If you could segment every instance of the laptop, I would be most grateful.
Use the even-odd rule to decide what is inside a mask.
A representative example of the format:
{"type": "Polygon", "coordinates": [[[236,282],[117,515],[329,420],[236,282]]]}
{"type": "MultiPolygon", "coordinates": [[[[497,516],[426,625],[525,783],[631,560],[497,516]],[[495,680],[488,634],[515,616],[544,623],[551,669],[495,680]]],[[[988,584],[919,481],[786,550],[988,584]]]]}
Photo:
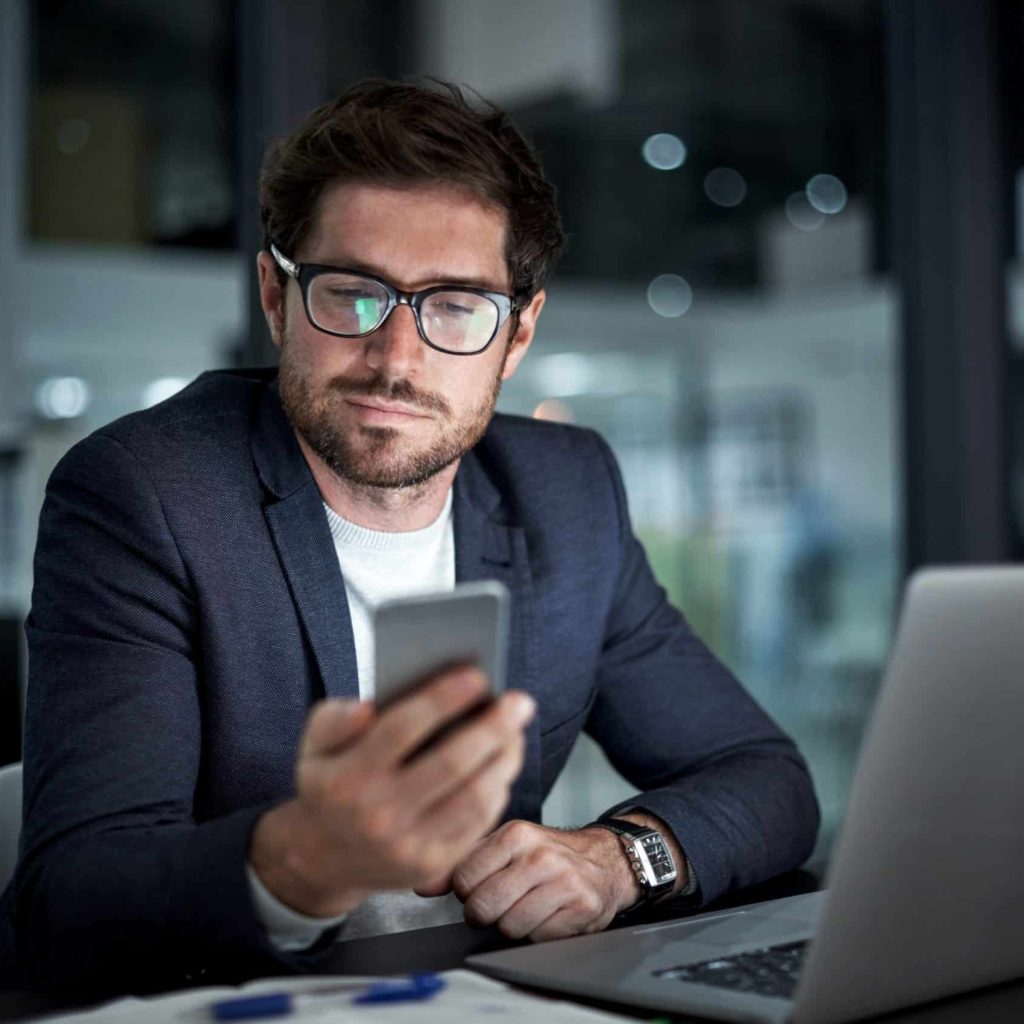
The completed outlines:
{"type": "Polygon", "coordinates": [[[862,748],[845,821],[832,858],[826,891],[668,922],[578,937],[468,957],[467,966],[513,982],[659,1010],[725,1020],[825,1024],[853,1020],[1024,976],[1024,568],[973,567],[925,570],[910,581],[884,681],[862,748]]]}

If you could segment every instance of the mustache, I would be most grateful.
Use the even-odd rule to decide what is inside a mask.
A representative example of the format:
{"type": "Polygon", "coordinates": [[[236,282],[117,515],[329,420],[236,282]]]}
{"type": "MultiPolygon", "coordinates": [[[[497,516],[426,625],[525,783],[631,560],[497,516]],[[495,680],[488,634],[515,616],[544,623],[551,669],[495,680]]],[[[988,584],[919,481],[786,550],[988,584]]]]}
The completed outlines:
{"type": "Polygon", "coordinates": [[[449,404],[442,396],[418,387],[405,378],[388,379],[385,375],[379,373],[365,380],[356,380],[341,376],[333,377],[327,385],[328,391],[341,397],[353,397],[376,398],[387,401],[400,402],[450,418],[451,412],[449,404]]]}

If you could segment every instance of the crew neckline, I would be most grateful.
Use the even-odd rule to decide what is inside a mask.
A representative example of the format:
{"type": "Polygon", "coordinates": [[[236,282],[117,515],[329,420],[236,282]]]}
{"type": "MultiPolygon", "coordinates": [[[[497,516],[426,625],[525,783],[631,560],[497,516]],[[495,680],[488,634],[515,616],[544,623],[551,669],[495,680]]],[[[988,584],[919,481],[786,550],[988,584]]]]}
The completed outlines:
{"type": "Polygon", "coordinates": [[[324,507],[332,536],[336,543],[369,550],[408,550],[428,544],[446,529],[451,519],[452,501],[452,489],[449,488],[444,504],[437,518],[428,526],[412,531],[380,531],[361,526],[346,519],[324,502],[324,507]]]}

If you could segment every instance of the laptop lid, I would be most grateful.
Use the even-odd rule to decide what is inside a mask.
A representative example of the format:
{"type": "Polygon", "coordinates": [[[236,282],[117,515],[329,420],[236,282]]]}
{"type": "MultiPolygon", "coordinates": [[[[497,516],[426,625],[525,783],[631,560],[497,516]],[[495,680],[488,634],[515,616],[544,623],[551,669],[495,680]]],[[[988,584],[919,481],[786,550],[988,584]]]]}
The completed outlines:
{"type": "Polygon", "coordinates": [[[866,1016],[1024,975],[1024,568],[970,568],[924,570],[911,580],[884,684],[865,738],[842,832],[831,861],[828,899],[797,990],[794,1020],[824,1024],[866,1016]]]}

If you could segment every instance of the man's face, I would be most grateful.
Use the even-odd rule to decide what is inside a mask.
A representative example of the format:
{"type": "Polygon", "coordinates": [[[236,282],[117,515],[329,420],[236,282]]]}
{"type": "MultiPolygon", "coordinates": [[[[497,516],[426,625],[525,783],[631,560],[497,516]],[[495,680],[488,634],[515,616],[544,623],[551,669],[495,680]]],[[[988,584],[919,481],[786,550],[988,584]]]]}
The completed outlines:
{"type": "MultiPolygon", "coordinates": [[[[259,254],[261,296],[280,355],[280,389],[285,410],[298,433],[336,475],[355,484],[386,488],[413,487],[451,465],[479,440],[491,418],[502,380],[510,378],[527,348],[544,298],[541,292],[522,313],[514,341],[509,347],[510,320],[484,352],[466,357],[433,350],[420,339],[411,308],[398,305],[379,329],[363,338],[337,338],[315,329],[306,317],[298,284],[289,279],[282,295],[269,254],[259,254]]],[[[510,284],[504,256],[507,220],[504,210],[482,204],[467,192],[446,185],[397,188],[342,183],[323,192],[314,228],[300,252],[285,254],[297,261],[361,270],[386,280],[402,291],[416,291],[436,284],[459,283],[508,294],[510,284]]]]}

